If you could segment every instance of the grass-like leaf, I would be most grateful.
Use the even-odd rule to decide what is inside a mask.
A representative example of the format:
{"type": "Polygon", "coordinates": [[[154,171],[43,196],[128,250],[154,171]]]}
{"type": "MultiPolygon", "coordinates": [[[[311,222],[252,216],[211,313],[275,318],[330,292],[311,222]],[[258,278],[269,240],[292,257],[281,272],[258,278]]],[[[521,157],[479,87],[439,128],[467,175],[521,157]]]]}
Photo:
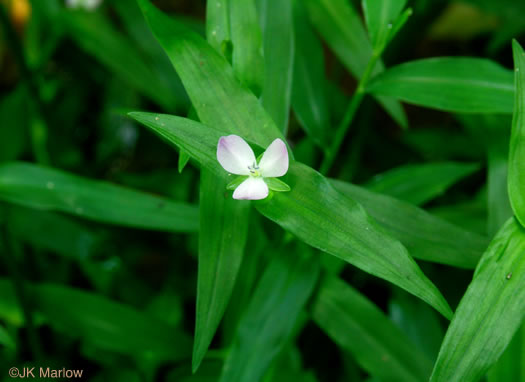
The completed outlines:
{"type": "Polygon", "coordinates": [[[372,80],[368,87],[368,91],[378,95],[390,96],[405,102],[446,111],[473,113],[511,113],[513,109],[514,86],[512,82],[512,72],[489,60],[485,59],[461,57],[445,57],[441,58],[424,59],[405,63],[389,69],[372,80]]]}
{"type": "Polygon", "coordinates": [[[0,199],[9,202],[33,208],[66,212],[80,217],[102,222],[132,227],[177,232],[194,232],[198,230],[198,208],[189,204],[172,201],[168,199],[129,189],[106,182],[93,180],[74,175],[61,171],[22,162],[11,162],[0,165],[0,199]]]}
{"type": "Polygon", "coordinates": [[[525,317],[525,306],[523,302],[525,295],[525,258],[523,254],[525,250],[525,229],[512,217],[495,237],[479,263],[473,279],[459,305],[445,337],[430,382],[469,382],[478,381],[497,360],[513,337],[525,317]]]}
{"type": "Polygon", "coordinates": [[[295,41],[293,26],[293,1],[258,0],[258,7],[263,29],[264,43],[264,78],[262,96],[262,103],[265,109],[272,117],[277,127],[283,132],[287,131],[290,109],[294,63],[295,41]]]}
{"type": "MultiPolygon", "coordinates": [[[[325,40],[352,75],[359,79],[362,76],[372,55],[372,47],[364,27],[358,14],[351,4],[345,0],[307,0],[306,2],[311,20],[325,40]]],[[[395,100],[388,97],[378,96],[377,99],[396,122],[402,126],[406,126],[407,122],[405,114],[400,104],[395,100]]],[[[384,70],[383,64],[379,61],[372,74],[376,75],[384,70]]]]}
{"type": "Polygon", "coordinates": [[[319,264],[312,257],[311,251],[288,251],[277,253],[263,274],[255,290],[251,301],[240,322],[232,348],[226,360],[220,382],[232,382],[259,381],[275,358],[287,343],[301,311],[314,289],[320,270],[319,264]]]}
{"type": "Polygon", "coordinates": [[[525,225],[525,123],[525,53],[517,41],[513,41],[513,48],[515,68],[515,85],[516,89],[510,146],[509,159],[508,188],[511,205],[517,218],[524,227],[525,225]]]}
{"type": "Polygon", "coordinates": [[[365,297],[341,280],[336,278],[330,278],[324,282],[317,298],[312,307],[312,316],[314,321],[340,346],[351,353],[357,361],[367,372],[383,381],[418,382],[427,380],[430,374],[432,365],[431,360],[421,353],[415,350],[415,346],[409,338],[385,316],[383,312],[365,297]]]}
{"type": "MultiPolygon", "coordinates": [[[[256,204],[257,209],[264,215],[312,246],[342,259],[378,277],[384,278],[426,301],[447,317],[451,316],[450,308],[435,286],[426,278],[403,245],[383,230],[365,211],[361,206],[352,199],[341,194],[333,188],[327,179],[314,170],[297,162],[291,161],[288,175],[282,179],[292,188],[290,192],[277,193],[271,200],[266,200],[256,204]]],[[[205,167],[219,175],[225,173],[215,158],[216,143],[221,136],[227,135],[198,123],[180,117],[134,112],[131,116],[171,142],[184,149],[205,167]]]]}
{"type": "MultiPolygon", "coordinates": [[[[66,333],[74,338],[79,338],[105,350],[125,354],[147,356],[159,360],[181,360],[187,358],[191,344],[187,335],[181,330],[123,304],[112,301],[102,296],[76,289],[58,285],[48,284],[28,285],[28,289],[34,297],[35,309],[39,316],[39,322],[45,322],[55,329],[66,333]]],[[[0,294],[2,302],[0,306],[0,316],[15,324],[20,324],[11,320],[12,316],[20,314],[16,312],[20,309],[15,302],[14,291],[9,280],[0,279],[0,294]]]]}
{"type": "Polygon", "coordinates": [[[477,170],[479,166],[475,164],[455,162],[441,162],[412,165],[407,165],[395,168],[379,175],[375,176],[366,186],[370,190],[388,195],[417,205],[421,205],[441,195],[453,184],[477,170]]]}
{"type": "Polygon", "coordinates": [[[422,260],[446,264],[457,267],[474,269],[489,242],[487,238],[459,227],[437,217],[409,203],[384,195],[379,194],[349,183],[337,180],[330,180],[337,190],[352,198],[362,205],[371,216],[377,221],[394,237],[401,241],[409,250],[412,256],[422,260]]]}

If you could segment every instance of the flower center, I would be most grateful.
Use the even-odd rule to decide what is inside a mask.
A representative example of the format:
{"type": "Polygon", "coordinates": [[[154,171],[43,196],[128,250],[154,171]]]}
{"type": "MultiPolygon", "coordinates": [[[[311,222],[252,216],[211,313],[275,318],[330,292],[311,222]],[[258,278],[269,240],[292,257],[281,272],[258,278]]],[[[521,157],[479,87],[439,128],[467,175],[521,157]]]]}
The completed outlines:
{"type": "Polygon", "coordinates": [[[253,177],[261,177],[262,175],[260,171],[260,169],[258,165],[255,162],[251,165],[253,166],[248,166],[248,168],[250,172],[250,176],[253,177]]]}

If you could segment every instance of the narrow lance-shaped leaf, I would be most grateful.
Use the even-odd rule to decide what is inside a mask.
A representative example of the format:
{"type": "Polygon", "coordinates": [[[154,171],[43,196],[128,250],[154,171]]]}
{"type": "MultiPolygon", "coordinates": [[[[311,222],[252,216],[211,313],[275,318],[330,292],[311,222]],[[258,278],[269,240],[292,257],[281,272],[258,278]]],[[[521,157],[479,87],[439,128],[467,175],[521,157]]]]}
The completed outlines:
{"type": "Polygon", "coordinates": [[[10,162],[0,166],[0,199],[9,202],[33,208],[66,212],[80,217],[101,222],[133,227],[178,232],[195,232],[198,228],[198,207],[129,189],[106,182],[93,180],[74,175],[61,171],[22,162],[10,162]]]}
{"type": "Polygon", "coordinates": [[[431,360],[420,352],[415,350],[415,346],[408,337],[385,316],[383,312],[365,297],[341,280],[331,277],[324,282],[317,298],[312,307],[312,317],[316,324],[324,331],[341,347],[352,354],[356,360],[367,372],[383,381],[414,382],[427,381],[430,374],[432,366],[431,360]]]}
{"type": "Polygon", "coordinates": [[[327,86],[325,79],[324,54],[322,45],[309,22],[308,15],[301,0],[294,0],[293,4],[294,20],[295,48],[292,95],[292,105],[294,112],[302,127],[318,146],[323,147],[329,145],[330,111],[328,105],[328,96],[325,90],[327,86]]]}
{"type": "Polygon", "coordinates": [[[510,201],[514,212],[517,218],[524,227],[525,225],[525,53],[517,41],[513,41],[513,48],[515,67],[515,87],[516,87],[513,119],[510,144],[509,161],[508,186],[510,201]]]}
{"type": "Polygon", "coordinates": [[[139,4],[146,19],[156,37],[165,50],[180,77],[201,122],[209,126],[226,132],[235,131],[240,135],[263,147],[267,147],[275,138],[285,139],[271,119],[261,106],[258,100],[246,87],[240,86],[228,61],[218,53],[200,36],[176,22],[158,10],[147,0],[138,0],[139,4]]]}
{"type": "Polygon", "coordinates": [[[236,76],[241,83],[249,88],[256,94],[260,94],[263,86],[265,71],[264,61],[262,53],[263,49],[263,42],[261,30],[258,20],[255,0],[228,0],[230,33],[233,46],[232,65],[236,76]]]}
{"type": "MultiPolygon", "coordinates": [[[[231,296],[242,260],[248,233],[250,204],[237,202],[227,195],[226,186],[230,180],[226,173],[217,175],[206,169],[201,169],[200,198],[199,263],[198,275],[195,336],[192,361],[192,371],[196,371],[204,357],[223,316],[231,296]]],[[[212,13],[207,21],[208,41],[223,45],[218,41],[216,32],[229,28],[229,22],[234,25],[232,33],[235,40],[235,52],[233,64],[238,76],[242,76],[250,66],[252,60],[258,58],[254,55],[254,39],[257,35],[255,28],[259,27],[254,13],[251,18],[241,19],[242,9],[254,7],[254,3],[248,2],[231,1],[227,3],[212,3],[207,7],[212,7],[212,13]],[[226,20],[221,12],[230,13],[230,18],[226,20]],[[237,28],[252,30],[251,34],[237,28]],[[243,31],[246,35],[237,35],[243,31]]],[[[254,79],[247,76],[245,80],[254,79]]],[[[194,115],[196,109],[192,108],[194,115]]]]}
{"type": "Polygon", "coordinates": [[[206,169],[201,169],[200,198],[200,218],[201,224],[199,232],[199,260],[197,296],[195,338],[193,356],[193,371],[197,369],[204,357],[225,311],[233,289],[243,256],[248,233],[250,206],[249,202],[236,201],[227,195],[226,186],[228,179],[227,174],[217,175],[206,169]]]}
{"type": "Polygon", "coordinates": [[[258,8],[262,24],[264,43],[264,59],[265,75],[261,97],[264,108],[270,114],[278,128],[286,134],[288,123],[291,98],[295,44],[295,40],[293,28],[293,6],[292,1],[258,0],[258,8]]]}
{"type": "MultiPolygon", "coordinates": [[[[103,349],[119,353],[133,355],[145,355],[160,360],[181,360],[189,357],[190,339],[183,331],[138,311],[131,307],[88,292],[59,285],[47,284],[28,285],[28,289],[32,294],[36,303],[35,309],[39,316],[40,321],[44,320],[51,326],[76,338],[80,338],[103,349]]],[[[11,310],[15,311],[19,310],[13,295],[14,291],[9,280],[0,279],[0,316],[8,319],[11,310]]]]}
{"type": "Polygon", "coordinates": [[[394,237],[401,241],[409,250],[412,256],[422,260],[451,265],[457,267],[474,269],[488,244],[488,238],[463,229],[437,217],[411,204],[388,196],[379,194],[349,183],[337,180],[330,180],[334,187],[340,192],[354,199],[363,206],[370,215],[375,219],[394,237]]]}
{"type": "Polygon", "coordinates": [[[513,109],[514,86],[512,82],[512,72],[489,60],[485,59],[461,57],[442,57],[418,60],[401,64],[388,70],[374,78],[368,86],[368,91],[374,94],[388,96],[413,104],[446,111],[473,113],[511,113],[513,109]]]}
{"type": "Polygon", "coordinates": [[[446,334],[430,382],[469,382],[478,381],[497,360],[502,353],[525,318],[525,306],[522,302],[525,298],[525,258],[523,254],[525,250],[525,230],[515,218],[511,218],[494,238],[478,265],[473,279],[461,301],[446,334]]]}
{"type": "Polygon", "coordinates": [[[259,381],[273,361],[284,347],[289,339],[300,312],[313,291],[319,274],[319,265],[312,256],[311,250],[292,251],[277,252],[263,274],[255,290],[250,303],[240,322],[232,348],[225,362],[220,382],[238,382],[259,381]]]}
{"type": "Polygon", "coordinates": [[[167,110],[172,110],[180,106],[184,106],[187,101],[183,98],[177,98],[174,93],[159,79],[129,41],[109,24],[106,19],[97,14],[82,12],[63,11],[61,19],[66,26],[70,36],[78,43],[80,47],[96,58],[118,76],[167,110]]]}
{"type": "Polygon", "coordinates": [[[406,4],[406,0],[363,0],[362,3],[370,39],[375,50],[376,49],[382,47],[391,39],[391,35],[393,31],[394,24],[406,4]]]}
{"type": "MultiPolygon", "coordinates": [[[[372,55],[372,48],[364,27],[358,14],[351,4],[351,3],[345,0],[305,0],[311,20],[325,40],[352,75],[359,79],[362,76],[372,55]]],[[[399,102],[389,97],[378,96],[377,99],[396,122],[403,126],[407,126],[406,116],[399,102]]],[[[375,75],[385,70],[383,65],[379,60],[374,69],[371,75],[375,75]]]]}
{"type": "MultiPolygon", "coordinates": [[[[400,242],[391,237],[372,219],[358,203],[336,191],[325,178],[314,170],[297,162],[292,161],[287,176],[283,179],[291,188],[290,192],[276,193],[271,200],[264,200],[255,204],[261,213],[295,235],[307,244],[340,258],[374,275],[385,279],[421,298],[447,317],[451,316],[450,308],[435,286],[428,280],[400,242]]],[[[172,116],[161,116],[149,113],[130,113],[131,116],[171,142],[183,148],[205,167],[220,175],[223,171],[214,156],[217,140],[226,133],[211,129],[198,123],[172,116]]]]}
{"type": "Polygon", "coordinates": [[[441,195],[452,185],[463,178],[471,174],[479,168],[477,164],[454,162],[442,162],[440,163],[428,163],[422,164],[401,166],[376,176],[365,186],[370,190],[388,195],[417,205],[421,205],[441,195]]]}

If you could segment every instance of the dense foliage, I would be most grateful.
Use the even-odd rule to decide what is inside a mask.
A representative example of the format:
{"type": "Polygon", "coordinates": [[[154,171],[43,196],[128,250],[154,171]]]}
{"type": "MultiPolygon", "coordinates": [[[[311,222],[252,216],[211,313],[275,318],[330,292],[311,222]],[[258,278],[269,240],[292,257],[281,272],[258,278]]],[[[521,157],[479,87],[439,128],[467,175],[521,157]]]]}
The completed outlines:
{"type": "Polygon", "coordinates": [[[172,0],[0,0],[0,380],[11,380],[26,369],[83,370],[83,379],[98,381],[268,382],[272,381],[461,382],[525,381],[525,90],[525,54],[518,40],[525,32],[525,3],[511,0],[361,0],[172,0]],[[227,172],[217,148],[220,138],[237,134],[250,145],[248,158],[258,158],[236,178],[227,172]],[[289,155],[288,172],[264,177],[264,152],[270,145],[289,155]],[[235,200],[231,191],[253,176],[270,194],[260,200],[235,200]]]}

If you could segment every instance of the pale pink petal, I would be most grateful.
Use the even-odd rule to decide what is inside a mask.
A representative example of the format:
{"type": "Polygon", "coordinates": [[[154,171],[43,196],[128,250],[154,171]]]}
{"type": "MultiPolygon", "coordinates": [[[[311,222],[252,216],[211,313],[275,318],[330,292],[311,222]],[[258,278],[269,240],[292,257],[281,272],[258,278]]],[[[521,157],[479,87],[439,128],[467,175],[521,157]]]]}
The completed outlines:
{"type": "Polygon", "coordinates": [[[217,150],[217,159],[223,168],[230,173],[240,175],[249,175],[250,173],[248,166],[252,166],[256,160],[252,149],[242,138],[236,135],[231,135],[227,136],[224,136],[219,139],[217,150]]]}
{"type": "Polygon", "coordinates": [[[280,139],[275,139],[268,147],[264,153],[259,164],[260,170],[263,177],[279,177],[284,175],[288,171],[289,163],[289,159],[286,144],[280,139]]]}
{"type": "Polygon", "coordinates": [[[266,198],[268,195],[269,191],[268,187],[262,178],[249,177],[234,190],[233,197],[234,199],[245,200],[258,200],[266,198]]]}

